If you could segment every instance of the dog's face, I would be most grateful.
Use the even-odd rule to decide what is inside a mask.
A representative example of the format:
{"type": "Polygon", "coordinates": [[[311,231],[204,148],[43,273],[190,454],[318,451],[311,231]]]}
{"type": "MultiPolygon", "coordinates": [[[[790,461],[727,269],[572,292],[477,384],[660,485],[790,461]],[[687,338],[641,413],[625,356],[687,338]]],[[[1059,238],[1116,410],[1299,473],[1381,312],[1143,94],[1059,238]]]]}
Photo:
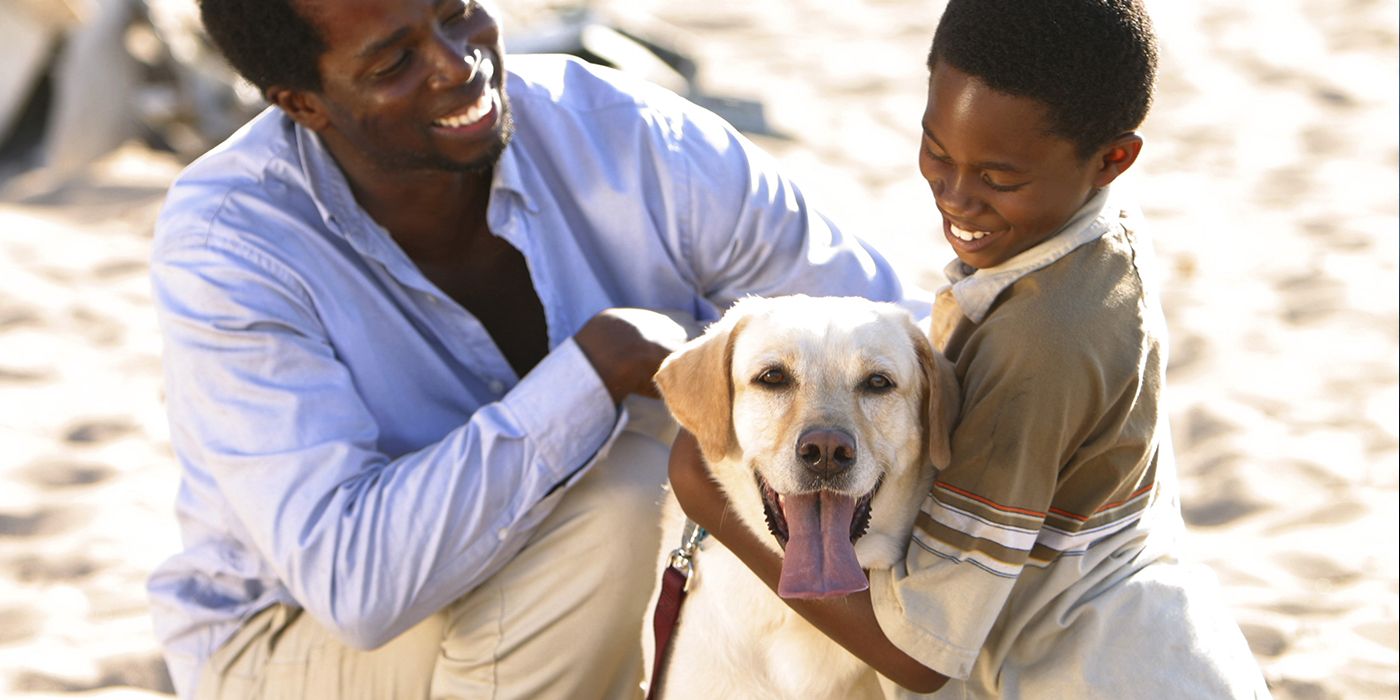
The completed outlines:
{"type": "Polygon", "coordinates": [[[701,336],[669,357],[656,376],[663,398],[682,426],[696,435],[710,469],[747,525],[785,550],[780,593],[787,597],[821,597],[845,594],[867,586],[861,567],[886,566],[902,558],[916,511],[933,475],[931,463],[946,464],[948,431],[957,398],[950,367],[935,354],[903,308],[862,299],[794,297],[743,300],[701,336]]]}

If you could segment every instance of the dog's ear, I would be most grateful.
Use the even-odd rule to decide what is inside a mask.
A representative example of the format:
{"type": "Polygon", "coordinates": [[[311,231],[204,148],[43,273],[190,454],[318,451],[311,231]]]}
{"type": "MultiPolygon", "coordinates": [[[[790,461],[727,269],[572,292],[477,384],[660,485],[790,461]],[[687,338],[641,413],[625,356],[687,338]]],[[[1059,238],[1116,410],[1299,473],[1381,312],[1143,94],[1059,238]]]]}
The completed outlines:
{"type": "Polygon", "coordinates": [[[926,407],[927,443],[927,454],[932,463],[940,469],[948,467],[951,458],[951,442],[953,430],[956,426],[961,406],[961,394],[954,366],[948,359],[932,348],[927,338],[915,328],[911,336],[925,375],[928,394],[926,407]]]}
{"type": "Polygon", "coordinates": [[[712,463],[721,459],[738,445],[732,422],[733,389],[730,372],[734,340],[743,326],[743,314],[733,309],[699,335],[666,357],[654,377],[654,381],[663,400],[680,425],[695,436],[706,461],[712,463]]]}

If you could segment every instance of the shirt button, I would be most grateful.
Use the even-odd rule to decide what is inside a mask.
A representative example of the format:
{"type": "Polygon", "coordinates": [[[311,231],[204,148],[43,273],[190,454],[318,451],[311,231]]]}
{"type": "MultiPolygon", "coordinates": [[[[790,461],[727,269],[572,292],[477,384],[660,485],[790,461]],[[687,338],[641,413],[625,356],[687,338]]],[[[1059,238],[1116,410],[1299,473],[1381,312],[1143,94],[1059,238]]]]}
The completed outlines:
{"type": "Polygon", "coordinates": [[[505,389],[504,383],[499,380],[491,380],[488,385],[488,387],[492,393],[499,395],[503,393],[505,389]]]}
{"type": "Polygon", "coordinates": [[[503,542],[508,539],[509,533],[507,529],[503,528],[498,530],[497,535],[498,539],[503,542]]]}

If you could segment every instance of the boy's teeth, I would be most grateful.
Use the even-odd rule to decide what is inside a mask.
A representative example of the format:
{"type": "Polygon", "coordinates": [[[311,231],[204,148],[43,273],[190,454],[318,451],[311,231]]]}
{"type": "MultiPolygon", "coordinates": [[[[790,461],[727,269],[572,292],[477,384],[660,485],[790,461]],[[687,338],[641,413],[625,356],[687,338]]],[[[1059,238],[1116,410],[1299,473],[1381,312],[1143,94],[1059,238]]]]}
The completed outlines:
{"type": "Polygon", "coordinates": [[[484,91],[478,101],[469,107],[464,113],[440,119],[433,121],[437,125],[452,128],[463,127],[477,122],[491,110],[494,90],[489,89],[484,91]]]}
{"type": "Polygon", "coordinates": [[[950,224],[950,229],[953,234],[961,240],[969,242],[980,239],[989,234],[985,231],[974,231],[966,230],[950,224]]]}

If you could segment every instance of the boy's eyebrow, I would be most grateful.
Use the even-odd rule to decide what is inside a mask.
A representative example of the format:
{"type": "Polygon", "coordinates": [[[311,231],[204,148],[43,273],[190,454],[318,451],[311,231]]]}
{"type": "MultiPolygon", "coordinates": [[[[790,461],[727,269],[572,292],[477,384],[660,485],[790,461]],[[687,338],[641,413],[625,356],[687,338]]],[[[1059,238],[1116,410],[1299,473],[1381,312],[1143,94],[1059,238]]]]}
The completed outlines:
{"type": "MultiPolygon", "coordinates": [[[[387,36],[368,44],[355,54],[358,59],[366,59],[399,42],[409,34],[411,30],[406,26],[402,26],[387,36]]],[[[436,0],[433,4],[434,11],[438,11],[451,0],[436,0]]]]}
{"type": "MultiPolygon", "coordinates": [[[[1009,163],[997,161],[983,161],[971,164],[975,168],[1024,174],[1028,172],[1024,169],[1009,163]]],[[[921,124],[921,128],[925,136],[936,144],[941,149],[945,151],[947,150],[943,145],[927,126],[921,124]]]]}

